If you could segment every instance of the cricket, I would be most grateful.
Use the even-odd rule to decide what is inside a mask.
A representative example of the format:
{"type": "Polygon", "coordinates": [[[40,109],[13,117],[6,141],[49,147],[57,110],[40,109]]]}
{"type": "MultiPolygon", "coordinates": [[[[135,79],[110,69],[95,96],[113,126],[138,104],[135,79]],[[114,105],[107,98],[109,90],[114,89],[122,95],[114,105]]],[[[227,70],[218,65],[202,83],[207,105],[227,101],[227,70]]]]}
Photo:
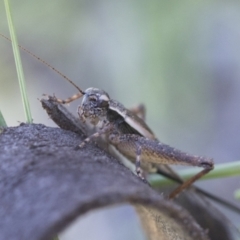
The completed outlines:
{"type": "Polygon", "coordinates": [[[171,193],[169,197],[170,199],[174,198],[182,191],[188,187],[194,182],[210,171],[214,168],[213,160],[206,158],[187,154],[159,141],[143,119],[144,115],[143,107],[137,107],[133,109],[127,109],[120,103],[115,100],[111,99],[109,95],[103,90],[95,88],[89,88],[84,91],[77,87],[79,92],[71,97],[64,100],[59,99],[55,97],[47,96],[52,100],[62,104],[67,104],[82,97],[82,101],[77,110],[80,121],[85,124],[89,124],[97,130],[87,138],[77,147],[82,148],[89,142],[97,138],[101,138],[109,144],[115,147],[117,151],[131,161],[135,163],[135,169],[137,176],[146,182],[144,170],[150,171],[150,169],[155,167],[158,164],[165,164],[186,165],[202,167],[203,170],[182,184],[171,193]],[[138,114],[143,117],[138,117],[138,114]]]}
{"type": "MultiPolygon", "coordinates": [[[[19,45],[19,47],[60,75],[77,89],[78,93],[64,100],[60,99],[55,96],[44,94],[50,100],[62,104],[68,104],[78,99],[82,98],[81,104],[78,107],[77,112],[79,117],[79,121],[85,125],[94,129],[94,133],[88,136],[83,142],[79,143],[77,147],[80,149],[90,142],[99,139],[114,147],[119,153],[135,164],[135,170],[136,174],[143,182],[147,183],[144,173],[154,171],[164,165],[182,165],[195,166],[203,168],[200,172],[184,182],[178,179],[182,184],[178,187],[169,195],[169,199],[175,198],[176,196],[214,168],[214,163],[212,159],[199,156],[191,155],[161,142],[156,137],[145,121],[145,109],[143,104],[131,109],[125,108],[121,103],[111,98],[108,93],[100,89],[91,87],[84,90],[78,87],[75,83],[49,64],[26,49],[19,45]]],[[[10,41],[10,39],[1,34],[1,36],[10,41]]]]}

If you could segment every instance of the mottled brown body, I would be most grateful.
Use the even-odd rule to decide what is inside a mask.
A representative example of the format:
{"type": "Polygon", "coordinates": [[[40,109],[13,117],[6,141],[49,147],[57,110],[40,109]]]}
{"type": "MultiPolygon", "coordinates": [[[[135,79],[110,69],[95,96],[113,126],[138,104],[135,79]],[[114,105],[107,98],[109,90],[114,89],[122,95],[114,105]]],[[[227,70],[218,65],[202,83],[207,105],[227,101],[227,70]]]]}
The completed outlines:
{"type": "Polygon", "coordinates": [[[84,95],[81,105],[78,108],[78,114],[81,121],[89,124],[95,127],[96,132],[84,140],[79,146],[81,148],[91,140],[103,136],[103,138],[107,143],[112,145],[123,155],[127,157],[130,161],[135,162],[137,175],[143,180],[146,181],[141,167],[141,161],[146,169],[151,169],[154,165],[161,164],[190,165],[205,168],[200,173],[194,176],[179,187],[169,196],[173,198],[199,178],[213,169],[213,161],[207,158],[190,155],[158,141],[151,130],[142,118],[138,117],[138,111],[134,108],[134,112],[125,108],[123,105],[115,100],[112,100],[106,92],[102,90],[94,88],[88,88],[87,90],[83,91],[79,94],[65,100],[55,98],[55,101],[62,103],[68,103],[84,95]]]}

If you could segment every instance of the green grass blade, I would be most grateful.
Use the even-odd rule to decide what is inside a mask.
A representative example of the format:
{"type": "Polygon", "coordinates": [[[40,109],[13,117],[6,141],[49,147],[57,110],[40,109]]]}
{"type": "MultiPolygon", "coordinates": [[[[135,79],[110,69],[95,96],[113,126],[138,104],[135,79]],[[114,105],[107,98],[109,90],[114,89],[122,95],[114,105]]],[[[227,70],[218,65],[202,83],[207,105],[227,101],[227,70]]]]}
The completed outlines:
{"type": "Polygon", "coordinates": [[[7,125],[3,116],[0,110],[0,127],[7,127],[7,125]]]}
{"type": "MultiPolygon", "coordinates": [[[[214,169],[215,170],[213,170],[201,178],[200,180],[204,180],[211,179],[227,177],[235,176],[240,175],[240,161],[236,161],[236,162],[217,164],[214,169]]],[[[166,178],[157,174],[151,174],[147,177],[149,181],[152,186],[162,186],[171,184],[173,181],[166,178]]],[[[199,168],[193,168],[195,169],[190,169],[182,170],[178,171],[178,173],[181,177],[181,178],[185,180],[200,172],[199,168]]]]}
{"type": "Polygon", "coordinates": [[[26,121],[26,122],[30,123],[32,122],[32,118],[31,114],[30,107],[27,95],[26,87],[23,70],[20,56],[17,39],[16,37],[10,9],[9,2],[8,0],[4,0],[6,12],[8,23],[10,34],[12,42],[12,45],[14,56],[16,67],[19,83],[22,100],[23,104],[26,121]]]}

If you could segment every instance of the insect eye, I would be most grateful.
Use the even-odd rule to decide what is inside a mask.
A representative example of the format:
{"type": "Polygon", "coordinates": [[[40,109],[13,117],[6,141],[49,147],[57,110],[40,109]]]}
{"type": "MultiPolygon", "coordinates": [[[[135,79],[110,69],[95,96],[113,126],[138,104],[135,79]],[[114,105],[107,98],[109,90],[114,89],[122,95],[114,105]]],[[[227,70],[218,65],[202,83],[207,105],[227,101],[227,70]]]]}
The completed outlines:
{"type": "Polygon", "coordinates": [[[91,96],[89,99],[91,100],[89,101],[96,102],[97,100],[97,98],[95,96],[91,96]]]}

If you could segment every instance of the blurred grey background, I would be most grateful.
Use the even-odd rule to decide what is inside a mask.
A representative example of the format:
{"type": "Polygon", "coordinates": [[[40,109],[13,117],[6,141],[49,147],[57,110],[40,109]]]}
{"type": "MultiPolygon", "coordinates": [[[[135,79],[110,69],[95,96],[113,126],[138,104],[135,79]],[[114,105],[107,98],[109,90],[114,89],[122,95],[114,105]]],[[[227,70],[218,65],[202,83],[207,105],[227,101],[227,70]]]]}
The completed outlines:
{"type": "MultiPolygon", "coordinates": [[[[240,1],[159,1],[155,0],[145,1],[112,1],[108,0],[96,1],[45,1],[11,0],[12,13],[19,43],[65,74],[82,88],[95,87],[104,89],[115,99],[122,102],[127,108],[143,102],[147,108],[147,122],[159,138],[162,141],[190,153],[213,157],[216,163],[235,161],[240,159],[240,16],[240,1]]],[[[24,52],[21,52],[33,118],[35,123],[43,123],[50,126],[55,126],[43,110],[37,98],[41,98],[43,93],[54,94],[63,99],[77,92],[71,85],[51,70],[24,52]]],[[[106,236],[102,239],[140,239],[136,220],[131,207],[126,206],[96,213],[94,213],[79,222],[85,227],[78,227],[77,239],[81,236],[85,239],[96,239],[91,228],[95,226],[97,238],[101,230],[106,236]]],[[[10,42],[0,37],[0,108],[9,126],[14,126],[25,121],[10,42]]],[[[233,197],[233,191],[240,187],[240,177],[220,179],[196,183],[212,193],[240,205],[233,197]]],[[[9,36],[3,2],[0,2],[0,32],[9,36]]],[[[224,209],[220,209],[233,221],[236,226],[240,226],[240,217],[224,209]]],[[[77,103],[73,103],[69,108],[72,112],[76,112],[77,103]]],[[[64,235],[61,239],[70,239],[64,235]]]]}

